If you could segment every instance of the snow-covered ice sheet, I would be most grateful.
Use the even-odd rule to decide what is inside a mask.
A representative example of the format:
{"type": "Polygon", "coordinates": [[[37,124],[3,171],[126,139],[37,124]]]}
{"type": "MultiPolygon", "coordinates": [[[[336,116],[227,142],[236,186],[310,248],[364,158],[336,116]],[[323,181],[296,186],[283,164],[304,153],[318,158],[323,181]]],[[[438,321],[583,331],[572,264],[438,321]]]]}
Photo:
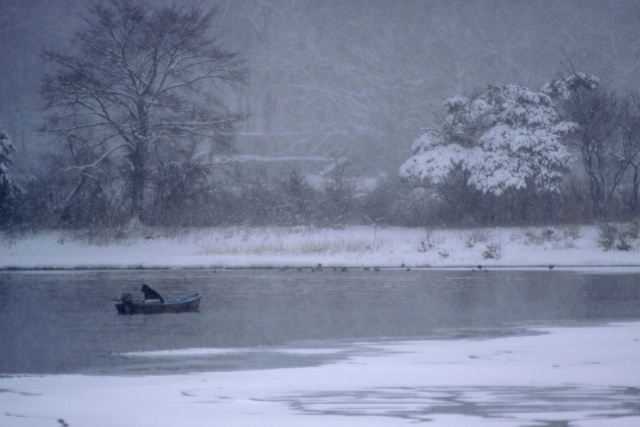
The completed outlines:
{"type": "MultiPolygon", "coordinates": [[[[553,422],[574,427],[640,425],[640,321],[600,326],[543,328],[542,334],[471,340],[438,340],[360,343],[368,350],[328,364],[313,367],[153,376],[17,376],[0,378],[0,425],[7,427],[70,425],[103,427],[117,425],[156,426],[206,426],[217,425],[240,426],[390,426],[411,425],[421,421],[431,421],[437,426],[548,426],[553,422]]],[[[182,356],[203,353],[203,349],[182,352],[182,356]]],[[[332,346],[327,352],[338,351],[332,346]]]]}

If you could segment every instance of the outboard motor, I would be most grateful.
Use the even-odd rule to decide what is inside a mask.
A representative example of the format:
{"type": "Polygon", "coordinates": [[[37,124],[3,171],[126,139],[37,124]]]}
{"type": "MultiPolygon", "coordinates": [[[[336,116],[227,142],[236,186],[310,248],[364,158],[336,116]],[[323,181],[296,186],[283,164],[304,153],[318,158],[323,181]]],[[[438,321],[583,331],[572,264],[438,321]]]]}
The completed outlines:
{"type": "Polygon", "coordinates": [[[132,314],[133,310],[133,297],[131,293],[123,293],[120,298],[120,299],[123,304],[123,309],[125,314],[132,314]]]}

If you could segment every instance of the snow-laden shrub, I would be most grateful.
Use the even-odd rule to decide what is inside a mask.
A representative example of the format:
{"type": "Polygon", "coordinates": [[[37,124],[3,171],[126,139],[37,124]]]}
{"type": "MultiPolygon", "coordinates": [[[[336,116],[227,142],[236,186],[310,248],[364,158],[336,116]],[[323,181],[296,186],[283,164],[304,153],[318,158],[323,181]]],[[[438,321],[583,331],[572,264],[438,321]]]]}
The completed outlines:
{"type": "Polygon", "coordinates": [[[486,248],[482,255],[485,260],[494,259],[500,259],[501,257],[501,246],[499,243],[493,242],[486,246],[486,248]]]}
{"type": "Polygon", "coordinates": [[[599,226],[598,241],[599,246],[606,250],[610,250],[615,249],[621,251],[632,251],[636,245],[636,241],[640,236],[640,225],[637,220],[627,224],[616,224],[604,223],[599,226]]]}
{"type": "Polygon", "coordinates": [[[633,239],[637,239],[640,238],[640,219],[636,219],[630,222],[631,223],[626,224],[623,230],[623,236],[633,239]]]}
{"type": "Polygon", "coordinates": [[[573,129],[572,124],[561,120],[550,97],[542,92],[535,92],[520,86],[509,85],[502,87],[490,87],[483,93],[472,98],[455,97],[443,104],[444,114],[441,123],[418,138],[412,146],[413,156],[401,166],[400,174],[403,178],[425,185],[442,185],[455,171],[462,172],[466,177],[465,184],[484,193],[499,196],[510,190],[520,190],[532,185],[536,190],[558,191],[564,172],[574,159],[561,143],[561,138],[573,129]]]}

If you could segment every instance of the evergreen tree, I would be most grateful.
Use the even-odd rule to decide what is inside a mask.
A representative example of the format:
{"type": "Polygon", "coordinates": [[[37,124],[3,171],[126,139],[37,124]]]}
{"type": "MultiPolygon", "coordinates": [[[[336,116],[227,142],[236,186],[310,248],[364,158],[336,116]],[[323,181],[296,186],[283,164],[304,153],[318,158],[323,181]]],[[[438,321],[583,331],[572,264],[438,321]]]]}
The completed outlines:
{"type": "Polygon", "coordinates": [[[412,148],[413,156],[403,164],[400,170],[401,177],[419,185],[432,186],[461,214],[477,203],[477,192],[498,198],[506,193],[528,189],[536,191],[558,191],[565,170],[572,163],[572,158],[561,142],[561,138],[575,126],[560,119],[549,96],[520,86],[508,85],[503,87],[490,87],[482,92],[469,97],[457,96],[444,101],[437,125],[416,140],[412,148]]]}

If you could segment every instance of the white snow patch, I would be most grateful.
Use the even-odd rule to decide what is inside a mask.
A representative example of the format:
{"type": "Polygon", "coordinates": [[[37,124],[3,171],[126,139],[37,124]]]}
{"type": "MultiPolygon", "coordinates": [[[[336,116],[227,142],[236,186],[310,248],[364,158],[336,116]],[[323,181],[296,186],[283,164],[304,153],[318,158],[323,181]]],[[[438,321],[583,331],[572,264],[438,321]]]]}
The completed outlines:
{"type": "Polygon", "coordinates": [[[277,426],[403,426],[429,421],[438,426],[481,426],[498,424],[502,426],[547,425],[552,421],[565,422],[574,427],[640,425],[640,411],[637,404],[640,379],[640,321],[603,326],[542,328],[543,335],[510,337],[482,340],[446,340],[366,343],[367,353],[353,353],[351,358],[313,367],[138,377],[104,376],[21,376],[0,378],[0,425],[7,427],[30,427],[60,425],[60,419],[70,426],[110,427],[114,425],[165,426],[190,425],[277,426]]]}
{"type": "Polygon", "coordinates": [[[598,246],[598,228],[591,226],[573,226],[483,229],[456,229],[354,226],[341,229],[323,229],[310,227],[268,228],[238,227],[188,230],[172,236],[164,236],[152,230],[133,233],[127,238],[113,241],[109,244],[91,244],[74,238],[63,232],[44,232],[12,240],[4,237],[0,244],[0,268],[210,268],[233,267],[314,267],[321,263],[324,267],[427,267],[431,268],[472,267],[480,264],[486,267],[563,267],[567,268],[590,267],[624,267],[640,265],[638,244],[630,251],[604,250],[598,246]]]}

